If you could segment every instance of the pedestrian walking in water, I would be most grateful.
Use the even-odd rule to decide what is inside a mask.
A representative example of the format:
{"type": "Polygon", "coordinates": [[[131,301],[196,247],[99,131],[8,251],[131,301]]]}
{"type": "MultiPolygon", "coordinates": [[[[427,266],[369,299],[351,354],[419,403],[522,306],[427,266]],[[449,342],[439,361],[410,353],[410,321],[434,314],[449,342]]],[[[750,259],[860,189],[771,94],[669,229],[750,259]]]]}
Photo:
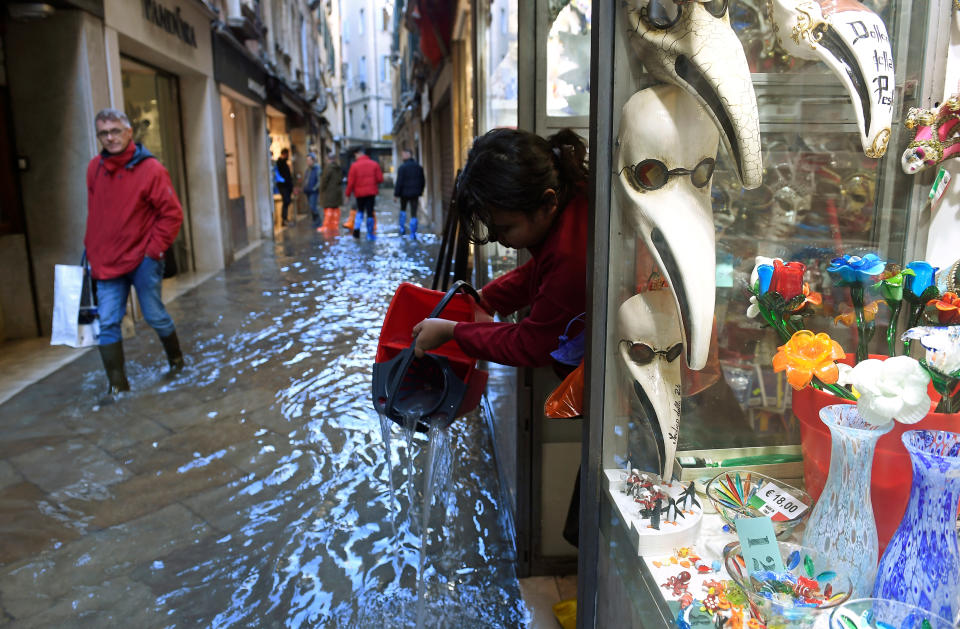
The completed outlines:
{"type": "Polygon", "coordinates": [[[161,301],[164,256],[176,237],[183,219],[182,209],[167,170],[145,147],[132,141],[132,128],[126,115],[117,109],[104,109],[95,116],[96,134],[104,150],[89,162],[86,177],[88,192],[88,217],[84,242],[92,276],[95,280],[100,324],[99,349],[109,383],[109,395],[130,390],[124,367],[121,327],[131,284],[135,289],[144,319],[157,332],[169,363],[168,377],[174,375],[184,368],[184,362],[174,324],[161,301]]]}
{"type": "MultiPolygon", "coordinates": [[[[357,207],[357,221],[365,220],[368,240],[374,240],[374,233],[375,221],[374,216],[376,196],[379,189],[379,184],[383,182],[383,175],[380,164],[366,156],[366,149],[362,147],[357,150],[356,158],[348,172],[348,181],[345,196],[349,198],[352,194],[356,197],[357,207]]],[[[360,222],[354,224],[353,237],[360,238],[360,222]]]]}
{"type": "Polygon", "coordinates": [[[334,235],[339,231],[340,207],[343,202],[343,195],[341,185],[343,174],[335,151],[330,151],[327,155],[326,164],[321,174],[319,186],[320,200],[324,209],[324,218],[323,225],[316,231],[322,231],[329,235],[334,235]]]}
{"type": "Polygon", "coordinates": [[[313,228],[320,228],[321,222],[318,207],[319,186],[321,173],[315,154],[311,152],[307,156],[307,168],[304,179],[303,191],[307,198],[309,208],[313,221],[313,228]]]}
{"type": "Polygon", "coordinates": [[[410,224],[410,238],[415,241],[418,227],[417,211],[420,197],[425,189],[425,179],[423,167],[417,163],[409,149],[402,149],[403,162],[398,169],[394,192],[394,196],[400,200],[399,221],[400,235],[403,236],[406,232],[407,209],[409,208],[410,224]]]}
{"type": "Polygon", "coordinates": [[[291,223],[288,219],[288,212],[291,204],[293,191],[293,176],[288,162],[289,158],[289,150],[284,148],[276,162],[277,187],[282,199],[282,225],[286,226],[291,223]]]}

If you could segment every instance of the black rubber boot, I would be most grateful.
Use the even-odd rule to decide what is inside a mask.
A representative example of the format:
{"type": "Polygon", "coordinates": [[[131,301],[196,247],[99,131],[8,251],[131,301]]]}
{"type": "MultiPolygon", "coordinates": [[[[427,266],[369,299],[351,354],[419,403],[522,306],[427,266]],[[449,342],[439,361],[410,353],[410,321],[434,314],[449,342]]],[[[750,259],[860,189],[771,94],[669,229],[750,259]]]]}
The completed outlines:
{"type": "Polygon", "coordinates": [[[353,231],[353,236],[355,239],[359,239],[360,237],[360,230],[359,228],[355,228],[353,231]]]}
{"type": "Polygon", "coordinates": [[[109,384],[108,395],[112,396],[121,392],[125,392],[130,390],[129,384],[126,377],[124,367],[124,356],[122,342],[117,342],[111,344],[98,346],[103,364],[107,375],[109,384]]]}
{"type": "Polygon", "coordinates": [[[172,378],[183,370],[185,365],[183,355],[181,351],[176,331],[165,337],[159,337],[168,358],[168,363],[170,368],[166,375],[167,378],[172,378]]]}

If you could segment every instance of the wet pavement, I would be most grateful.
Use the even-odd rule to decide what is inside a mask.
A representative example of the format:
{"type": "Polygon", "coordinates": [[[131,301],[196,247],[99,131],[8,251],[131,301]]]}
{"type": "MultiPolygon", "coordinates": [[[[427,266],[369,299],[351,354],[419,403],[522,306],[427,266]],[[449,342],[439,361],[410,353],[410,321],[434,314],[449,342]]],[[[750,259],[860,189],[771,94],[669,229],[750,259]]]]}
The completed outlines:
{"type": "MultiPolygon", "coordinates": [[[[428,283],[439,242],[427,234],[417,244],[397,236],[392,200],[380,198],[380,237],[372,243],[346,236],[324,239],[304,220],[169,305],[187,356],[188,369],[172,383],[163,379],[165,364],[156,334],[140,321],[134,338],[124,341],[132,392],[110,406],[98,403],[106,384],[97,352],[89,352],[0,405],[0,627],[416,627],[424,467],[429,450],[426,435],[409,442],[396,425],[391,428],[391,461],[387,460],[379,419],[370,402],[370,376],[381,320],[398,282],[428,283]],[[414,455],[413,475],[406,462],[414,455]]],[[[528,621],[513,568],[513,547],[506,535],[491,441],[482,416],[459,419],[449,436],[450,490],[436,497],[426,536],[422,614],[425,627],[520,627],[528,621]]]]}

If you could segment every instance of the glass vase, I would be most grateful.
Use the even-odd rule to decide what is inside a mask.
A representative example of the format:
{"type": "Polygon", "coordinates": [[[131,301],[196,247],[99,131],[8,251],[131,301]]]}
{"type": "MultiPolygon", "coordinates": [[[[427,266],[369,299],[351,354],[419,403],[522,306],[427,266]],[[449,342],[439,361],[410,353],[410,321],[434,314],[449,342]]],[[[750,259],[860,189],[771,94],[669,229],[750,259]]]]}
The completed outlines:
{"type": "Polygon", "coordinates": [[[829,471],[823,491],[807,523],[802,544],[833,558],[835,564],[842,565],[851,575],[854,597],[866,597],[872,593],[879,553],[877,531],[870,497],[872,465],[876,443],[881,436],[893,428],[893,422],[881,427],[868,423],[859,414],[855,405],[837,404],[820,409],[820,418],[831,432],[831,454],[829,471]]]}
{"type": "Polygon", "coordinates": [[[960,500],[960,434],[943,431],[917,430],[904,433],[902,440],[911,458],[913,477],[910,498],[906,512],[880,563],[874,593],[875,597],[906,602],[953,621],[960,615],[960,556],[956,528],[958,504],[960,500]]]}

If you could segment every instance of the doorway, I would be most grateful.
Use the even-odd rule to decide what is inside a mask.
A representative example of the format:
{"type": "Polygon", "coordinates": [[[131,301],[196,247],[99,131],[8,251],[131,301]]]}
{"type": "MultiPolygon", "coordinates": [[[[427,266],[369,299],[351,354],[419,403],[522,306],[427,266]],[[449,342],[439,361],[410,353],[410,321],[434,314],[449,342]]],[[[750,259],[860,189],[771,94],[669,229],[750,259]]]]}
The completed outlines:
{"type": "Polygon", "coordinates": [[[190,225],[181,128],[181,117],[178,80],[176,76],[126,57],[121,57],[121,64],[124,110],[130,120],[134,133],[133,140],[140,143],[166,167],[184,211],[183,226],[165,256],[165,278],[194,269],[190,232],[190,225]]]}

